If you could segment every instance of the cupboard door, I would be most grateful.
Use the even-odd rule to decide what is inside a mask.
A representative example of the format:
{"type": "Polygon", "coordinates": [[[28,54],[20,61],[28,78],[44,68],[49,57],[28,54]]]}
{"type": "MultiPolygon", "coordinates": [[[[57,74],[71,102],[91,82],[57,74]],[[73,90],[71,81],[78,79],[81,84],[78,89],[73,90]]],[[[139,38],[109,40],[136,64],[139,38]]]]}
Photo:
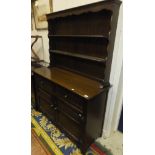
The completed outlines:
{"type": "Polygon", "coordinates": [[[71,139],[72,140],[75,142],[80,142],[81,140],[81,130],[80,126],[68,117],[67,116],[66,114],[60,111],[59,110],[58,117],[58,124],[63,131],[65,131],[66,134],[67,132],[67,134],[71,139]]]}
{"type": "Polygon", "coordinates": [[[55,104],[55,100],[53,96],[47,96],[49,95],[42,93],[44,92],[39,92],[38,101],[38,109],[42,112],[52,121],[56,121],[56,107],[57,105],[55,104]]]}

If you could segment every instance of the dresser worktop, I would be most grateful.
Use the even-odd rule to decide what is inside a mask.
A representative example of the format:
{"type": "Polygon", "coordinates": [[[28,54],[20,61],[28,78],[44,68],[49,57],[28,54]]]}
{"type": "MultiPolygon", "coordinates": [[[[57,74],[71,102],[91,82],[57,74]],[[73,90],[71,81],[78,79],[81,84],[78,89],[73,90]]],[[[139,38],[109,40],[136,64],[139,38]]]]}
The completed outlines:
{"type": "Polygon", "coordinates": [[[85,77],[75,73],[65,70],[55,67],[50,68],[42,67],[43,68],[38,68],[33,71],[37,74],[38,74],[43,77],[65,88],[79,95],[84,98],[89,100],[90,99],[97,95],[103,91],[104,90],[100,88],[101,86],[101,84],[100,83],[96,81],[85,77]]]}

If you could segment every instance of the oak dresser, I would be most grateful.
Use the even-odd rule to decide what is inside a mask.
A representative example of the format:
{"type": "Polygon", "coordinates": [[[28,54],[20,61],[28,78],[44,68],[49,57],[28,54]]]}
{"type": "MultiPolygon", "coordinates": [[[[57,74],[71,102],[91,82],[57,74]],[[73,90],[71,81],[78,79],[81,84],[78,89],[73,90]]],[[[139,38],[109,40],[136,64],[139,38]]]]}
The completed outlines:
{"type": "Polygon", "coordinates": [[[61,11],[52,13],[47,15],[48,25],[49,49],[50,59],[50,63],[49,67],[42,67],[34,70],[35,89],[37,109],[42,112],[60,129],[67,134],[70,139],[77,144],[82,151],[84,153],[94,140],[102,135],[102,131],[104,120],[107,99],[108,91],[110,87],[109,79],[110,75],[116,31],[120,5],[122,5],[120,1],[110,0],[112,1],[104,1],[61,11]]]}

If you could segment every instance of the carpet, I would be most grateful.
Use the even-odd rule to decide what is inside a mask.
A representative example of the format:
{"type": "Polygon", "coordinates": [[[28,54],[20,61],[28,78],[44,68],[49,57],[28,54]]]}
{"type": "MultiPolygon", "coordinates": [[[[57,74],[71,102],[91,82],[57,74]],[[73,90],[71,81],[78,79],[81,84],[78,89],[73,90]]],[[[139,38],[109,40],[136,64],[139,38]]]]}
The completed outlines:
{"type": "MultiPolygon", "coordinates": [[[[52,155],[82,155],[82,154],[79,148],[63,133],[50,121],[40,112],[39,112],[34,109],[32,109],[31,116],[32,132],[35,132],[38,137],[44,145],[46,148],[51,154],[52,155]]],[[[93,143],[89,148],[86,153],[85,155],[112,155],[112,154],[106,147],[102,146],[98,143],[93,143]]]]}

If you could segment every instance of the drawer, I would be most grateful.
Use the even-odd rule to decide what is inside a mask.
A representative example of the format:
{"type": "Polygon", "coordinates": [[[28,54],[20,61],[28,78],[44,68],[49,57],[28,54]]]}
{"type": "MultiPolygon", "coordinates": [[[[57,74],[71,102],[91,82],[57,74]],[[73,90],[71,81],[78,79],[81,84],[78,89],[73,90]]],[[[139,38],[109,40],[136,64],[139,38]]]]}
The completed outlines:
{"type": "Polygon", "coordinates": [[[36,85],[40,88],[48,93],[53,93],[54,91],[54,84],[53,84],[47,80],[41,77],[37,76],[36,77],[36,85]]]}
{"type": "Polygon", "coordinates": [[[58,104],[58,109],[62,112],[64,113],[71,119],[75,122],[81,125],[81,123],[83,123],[85,119],[84,115],[82,114],[84,113],[82,113],[78,111],[77,111],[69,106],[65,103],[61,101],[58,100],[57,102],[58,104]]]}
{"type": "Polygon", "coordinates": [[[37,91],[39,96],[40,96],[50,103],[53,99],[54,101],[54,96],[49,93],[48,93],[42,89],[40,88],[39,87],[37,91]]]}
{"type": "Polygon", "coordinates": [[[74,106],[79,109],[81,110],[79,111],[83,111],[83,107],[84,101],[81,97],[75,94],[74,94],[71,92],[67,90],[62,88],[63,87],[56,87],[56,93],[59,97],[64,98],[62,99],[68,102],[68,103],[74,106]]]}
{"type": "Polygon", "coordinates": [[[59,111],[58,116],[58,122],[60,123],[58,123],[61,128],[72,138],[77,142],[80,141],[81,136],[82,132],[82,131],[79,125],[78,125],[73,121],[70,119],[64,114],[59,111]]]}

